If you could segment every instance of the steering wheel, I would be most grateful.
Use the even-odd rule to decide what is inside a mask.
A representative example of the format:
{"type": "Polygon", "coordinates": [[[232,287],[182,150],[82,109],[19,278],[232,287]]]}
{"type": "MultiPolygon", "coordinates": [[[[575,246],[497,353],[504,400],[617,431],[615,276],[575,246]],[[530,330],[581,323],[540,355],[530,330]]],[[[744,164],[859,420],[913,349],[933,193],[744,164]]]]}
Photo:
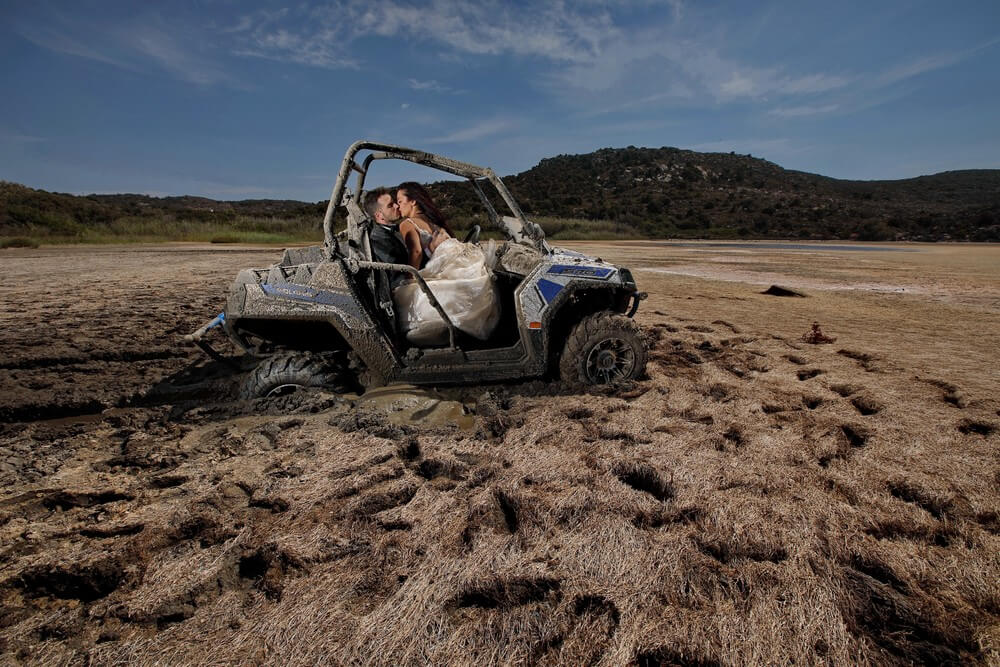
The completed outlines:
{"type": "Polygon", "coordinates": [[[478,242],[481,229],[479,225],[474,225],[469,231],[462,242],[466,243],[476,243],[478,242]]]}

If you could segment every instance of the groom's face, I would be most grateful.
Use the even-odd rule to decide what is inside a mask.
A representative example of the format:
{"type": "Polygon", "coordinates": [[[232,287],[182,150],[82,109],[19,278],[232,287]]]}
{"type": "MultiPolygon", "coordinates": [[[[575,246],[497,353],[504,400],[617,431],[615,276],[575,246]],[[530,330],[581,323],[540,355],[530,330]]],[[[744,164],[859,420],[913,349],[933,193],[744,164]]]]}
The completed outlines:
{"type": "Polygon", "coordinates": [[[383,194],[378,199],[378,207],[376,213],[376,217],[377,221],[383,224],[390,224],[399,220],[401,216],[398,206],[391,194],[383,194]]]}

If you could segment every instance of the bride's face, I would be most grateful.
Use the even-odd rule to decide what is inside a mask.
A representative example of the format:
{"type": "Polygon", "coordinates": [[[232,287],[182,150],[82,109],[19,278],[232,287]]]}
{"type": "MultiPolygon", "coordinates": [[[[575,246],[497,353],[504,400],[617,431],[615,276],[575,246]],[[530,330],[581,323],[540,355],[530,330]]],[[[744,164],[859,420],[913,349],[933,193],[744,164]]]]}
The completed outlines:
{"type": "Polygon", "coordinates": [[[403,217],[411,217],[414,215],[416,206],[414,201],[408,197],[404,190],[398,190],[396,197],[396,202],[399,208],[400,215],[403,217]]]}

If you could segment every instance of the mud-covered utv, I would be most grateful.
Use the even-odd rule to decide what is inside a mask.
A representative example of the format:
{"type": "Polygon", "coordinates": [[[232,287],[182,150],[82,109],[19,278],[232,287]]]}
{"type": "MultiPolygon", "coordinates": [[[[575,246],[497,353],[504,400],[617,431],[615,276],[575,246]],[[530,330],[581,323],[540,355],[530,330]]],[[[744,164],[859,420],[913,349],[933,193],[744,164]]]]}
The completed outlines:
{"type": "MultiPolygon", "coordinates": [[[[242,270],[232,285],[224,312],[187,338],[218,358],[203,336],[219,325],[239,348],[260,360],[241,386],[244,398],[267,396],[301,386],[323,386],[338,391],[359,391],[367,387],[397,382],[417,384],[465,384],[538,377],[557,373],[570,383],[604,384],[635,378],[643,373],[648,354],[633,316],[644,293],[638,292],[630,270],[578,253],[547,245],[541,227],[527,220],[504,184],[490,169],[403,147],[360,141],[349,147],[343,160],[324,218],[325,245],[285,250],[281,261],[267,268],[242,270]],[[374,161],[387,159],[406,160],[468,179],[483,205],[488,226],[501,231],[507,240],[497,245],[492,270],[500,300],[501,321],[487,341],[479,340],[456,329],[419,273],[410,266],[373,262],[369,234],[374,224],[361,207],[366,177],[374,161]],[[424,349],[410,345],[398,329],[389,285],[393,272],[410,273],[448,327],[448,343],[424,349]],[[346,209],[346,230],[334,235],[333,222],[338,207],[346,209]],[[347,183],[352,171],[358,175],[353,192],[347,183]],[[511,215],[499,215],[493,202],[506,207],[511,215]]],[[[478,244],[478,225],[463,239],[478,244]]]]}

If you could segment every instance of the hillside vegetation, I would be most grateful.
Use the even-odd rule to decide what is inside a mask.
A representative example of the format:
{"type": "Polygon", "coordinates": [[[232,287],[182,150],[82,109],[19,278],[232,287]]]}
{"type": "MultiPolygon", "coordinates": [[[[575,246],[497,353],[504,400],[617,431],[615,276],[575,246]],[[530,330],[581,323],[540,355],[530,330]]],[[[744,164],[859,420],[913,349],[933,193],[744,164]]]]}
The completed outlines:
{"type": "MultiPolygon", "coordinates": [[[[666,147],[657,149],[630,147],[546,158],[530,170],[503,178],[527,214],[540,221],[550,238],[778,238],[934,241],[1000,241],[1000,170],[963,170],[897,181],[847,181],[785,169],[773,163],[747,155],[695,152],[666,147]]],[[[43,241],[185,240],[318,241],[325,202],[312,203],[284,200],[217,201],[198,197],[152,197],[131,194],[77,196],[47,192],[0,182],[0,236],[36,238],[43,241]]],[[[469,186],[463,182],[445,181],[430,185],[435,196],[460,230],[482,221],[481,205],[469,186]]]]}
{"type": "Polygon", "coordinates": [[[119,242],[142,241],[289,242],[322,239],[320,224],[327,202],[312,203],[284,200],[217,201],[199,197],[184,196],[159,198],[135,194],[77,196],[32,189],[15,183],[0,182],[0,238],[5,237],[7,245],[18,239],[30,239],[45,242],[119,242]]]}

